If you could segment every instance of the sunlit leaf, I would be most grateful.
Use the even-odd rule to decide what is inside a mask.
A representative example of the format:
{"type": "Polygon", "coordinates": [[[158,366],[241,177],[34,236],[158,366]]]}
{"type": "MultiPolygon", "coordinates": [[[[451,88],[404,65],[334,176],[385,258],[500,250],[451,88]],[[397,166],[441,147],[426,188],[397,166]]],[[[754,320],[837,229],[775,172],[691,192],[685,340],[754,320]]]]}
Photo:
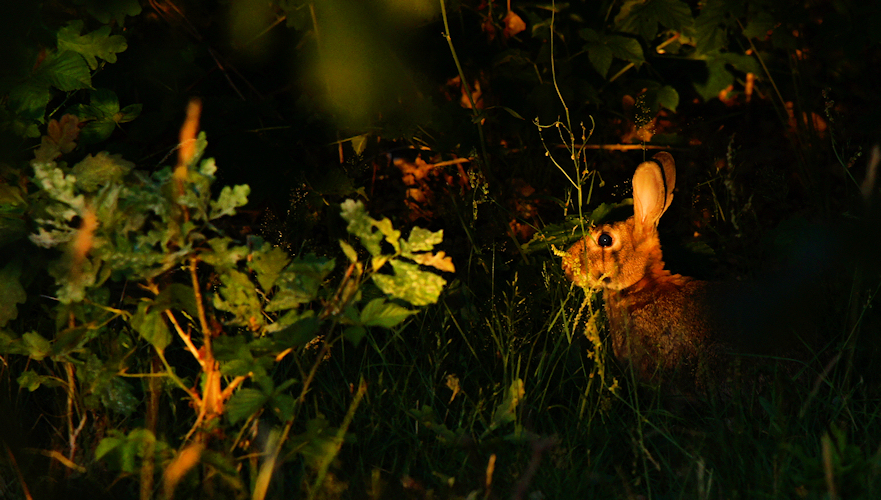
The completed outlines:
{"type": "Polygon", "coordinates": [[[291,259],[285,251],[277,247],[273,247],[260,239],[259,243],[255,241],[255,246],[260,246],[251,253],[251,257],[248,261],[248,266],[256,273],[258,282],[264,291],[268,291],[272,288],[283,269],[287,266],[291,259]]]}
{"type": "Polygon", "coordinates": [[[370,301],[362,310],[360,314],[360,323],[365,326],[377,326],[387,328],[393,328],[410,316],[417,313],[419,311],[413,311],[388,301],[382,298],[377,298],[370,301]]]}
{"type": "Polygon", "coordinates": [[[376,285],[385,293],[393,297],[402,299],[416,306],[428,305],[436,302],[447,281],[433,273],[420,270],[418,265],[398,260],[390,261],[394,271],[393,275],[376,273],[372,277],[376,285]]]}
{"type": "Polygon", "coordinates": [[[405,256],[410,252],[419,252],[432,250],[435,245],[442,243],[443,239],[443,230],[439,230],[435,232],[430,231],[417,226],[413,228],[408,239],[402,242],[401,247],[402,251],[405,256]]]}

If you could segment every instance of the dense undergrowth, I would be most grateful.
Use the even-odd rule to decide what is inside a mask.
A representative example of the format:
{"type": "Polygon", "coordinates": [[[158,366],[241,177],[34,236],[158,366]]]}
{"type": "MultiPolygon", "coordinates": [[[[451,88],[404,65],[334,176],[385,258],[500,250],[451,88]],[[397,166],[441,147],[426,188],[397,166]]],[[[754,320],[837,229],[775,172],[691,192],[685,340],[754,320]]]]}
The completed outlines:
{"type": "Polygon", "coordinates": [[[872,144],[878,141],[879,40],[871,25],[881,14],[870,3],[641,0],[561,3],[512,2],[386,3],[326,2],[82,1],[29,3],[2,7],[8,70],[0,79],[0,439],[0,498],[877,498],[881,493],[881,397],[878,238],[881,221],[872,144]],[[677,400],[638,385],[607,356],[601,299],[568,284],[556,253],[579,238],[587,224],[627,196],[633,168],[655,149],[671,150],[679,169],[676,198],[660,227],[668,265],[676,271],[711,279],[754,279],[794,268],[823,277],[820,341],[802,378],[733,397],[677,400]]]}

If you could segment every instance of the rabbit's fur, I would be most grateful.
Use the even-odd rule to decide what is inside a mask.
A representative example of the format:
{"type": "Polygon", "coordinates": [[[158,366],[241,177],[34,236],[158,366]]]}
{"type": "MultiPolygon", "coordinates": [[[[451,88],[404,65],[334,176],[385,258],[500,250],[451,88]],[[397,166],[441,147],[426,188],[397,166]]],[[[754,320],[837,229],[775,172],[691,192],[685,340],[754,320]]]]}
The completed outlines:
{"type": "MultiPolygon", "coordinates": [[[[659,220],[672,201],[676,174],[674,161],[670,153],[662,152],[638,166],[633,178],[633,216],[623,221],[599,224],[591,228],[586,236],[571,247],[563,259],[562,267],[568,278],[581,288],[602,288],[614,355],[624,368],[632,368],[639,381],[655,384],[660,383],[675,393],[697,394],[716,389],[729,393],[743,376],[742,367],[769,364],[768,359],[800,357],[800,348],[805,345],[798,337],[804,330],[790,321],[795,314],[780,313],[798,304],[786,304],[786,294],[772,285],[708,282],[670,273],[665,269],[657,228],[659,220]]],[[[794,363],[784,363],[786,372],[794,372],[794,363]]]]}

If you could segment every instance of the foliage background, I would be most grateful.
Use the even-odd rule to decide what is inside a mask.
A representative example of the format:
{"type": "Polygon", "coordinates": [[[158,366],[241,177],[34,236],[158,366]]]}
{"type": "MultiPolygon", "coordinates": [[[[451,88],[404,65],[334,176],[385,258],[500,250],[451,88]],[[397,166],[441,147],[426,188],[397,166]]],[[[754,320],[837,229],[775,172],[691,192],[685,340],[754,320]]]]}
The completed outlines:
{"type": "Polygon", "coordinates": [[[2,494],[15,498],[68,495],[147,498],[167,494],[167,471],[183,471],[174,491],[180,497],[522,497],[875,498],[878,492],[877,288],[878,207],[869,151],[878,140],[881,10],[874,2],[679,1],[460,2],[348,1],[72,1],[6,2],[0,8],[0,116],[3,396],[2,494]],[[821,358],[835,360],[809,386],[674,409],[649,391],[639,391],[602,355],[602,315],[566,284],[550,245],[563,248],[578,237],[579,215],[628,196],[628,177],[652,148],[671,148],[680,168],[677,198],[662,225],[667,263],[676,271],[707,278],[740,279],[772,272],[787,263],[834,271],[842,277],[825,289],[827,343],[821,358]],[[437,302],[373,287],[371,273],[388,273],[387,260],[409,261],[397,241],[414,241],[415,226],[427,227],[432,245],[455,265],[437,302]],[[79,254],[64,245],[87,227],[89,200],[106,200],[115,185],[130,208],[96,201],[97,239],[159,230],[151,247],[131,245],[160,264],[135,268],[97,249],[79,254]],[[161,311],[168,306],[198,341],[208,331],[223,331],[215,347],[222,385],[237,395],[207,428],[198,416],[212,370],[199,363],[161,311]],[[290,260],[323,269],[290,317],[266,310],[283,287],[262,274],[290,260]],[[181,126],[191,97],[201,98],[204,156],[217,159],[216,172],[197,155],[183,161],[190,175],[175,177],[181,126]],[[340,206],[353,197],[376,219],[357,216],[371,230],[348,231],[340,206]],[[195,292],[219,328],[202,321],[188,297],[195,292]],[[175,373],[180,385],[123,375],[175,373]],[[177,181],[193,190],[188,202],[173,193],[177,181]],[[141,228],[125,225],[142,213],[152,213],[141,228]],[[193,279],[186,268],[191,257],[202,263],[193,279]]]}

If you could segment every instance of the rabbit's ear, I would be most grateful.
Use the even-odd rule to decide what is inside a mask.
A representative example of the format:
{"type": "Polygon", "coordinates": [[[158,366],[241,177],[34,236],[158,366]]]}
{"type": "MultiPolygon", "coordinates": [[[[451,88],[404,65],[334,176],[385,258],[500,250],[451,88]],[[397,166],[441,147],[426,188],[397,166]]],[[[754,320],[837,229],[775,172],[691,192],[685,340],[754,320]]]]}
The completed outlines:
{"type": "Polygon", "coordinates": [[[637,223],[643,227],[656,227],[661,216],[669,206],[672,201],[675,184],[675,164],[671,154],[662,152],[655,155],[652,161],[643,162],[637,169],[632,179],[634,206],[634,213],[637,223]]]}

